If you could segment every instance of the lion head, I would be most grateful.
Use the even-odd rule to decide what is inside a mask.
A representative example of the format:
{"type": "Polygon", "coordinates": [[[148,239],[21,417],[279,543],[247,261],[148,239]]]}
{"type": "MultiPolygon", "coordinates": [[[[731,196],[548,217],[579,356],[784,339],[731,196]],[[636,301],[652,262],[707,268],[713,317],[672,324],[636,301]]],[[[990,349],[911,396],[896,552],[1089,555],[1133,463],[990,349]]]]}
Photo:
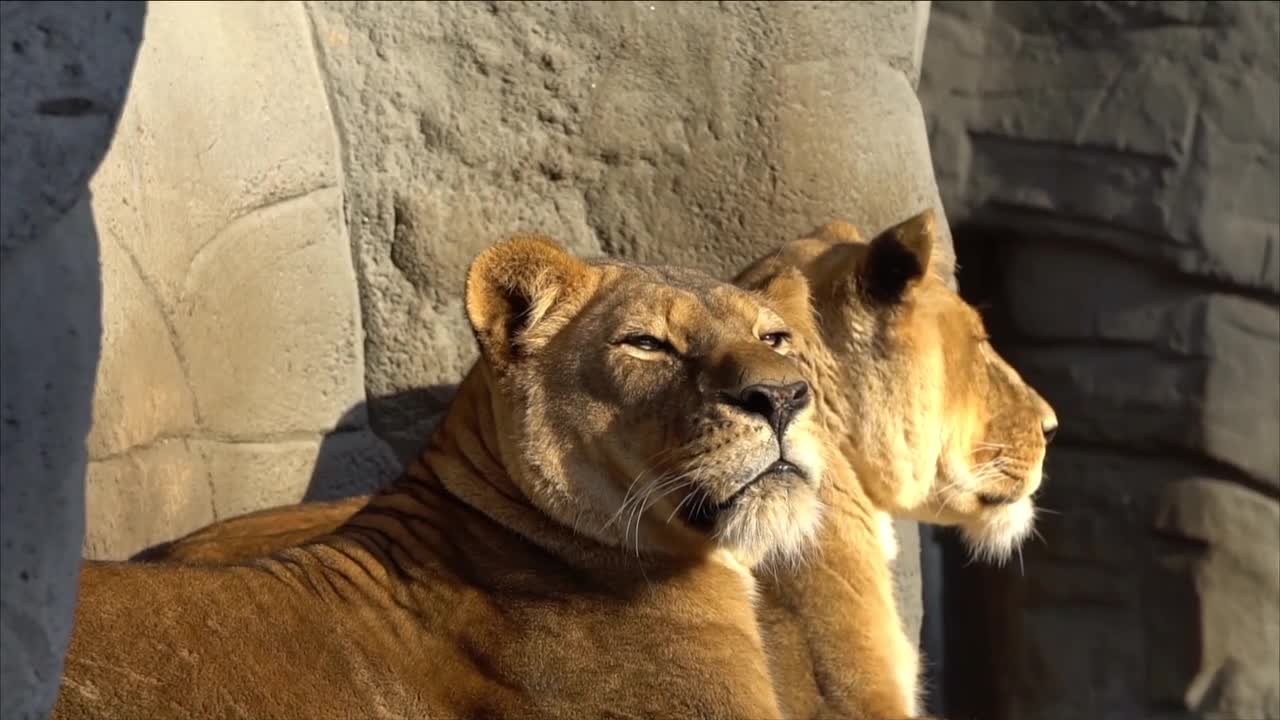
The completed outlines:
{"type": "Polygon", "coordinates": [[[791,556],[813,535],[821,513],[816,488],[824,469],[811,387],[792,358],[793,340],[775,305],[807,304],[807,288],[789,276],[751,293],[687,269],[579,260],[545,237],[520,236],[482,252],[469,271],[464,302],[492,382],[497,386],[495,416],[502,462],[531,501],[554,519],[598,540],[644,552],[684,554],[722,547],[750,565],[774,555],[791,556]]]}
{"type": "Polygon", "coordinates": [[[898,224],[866,243],[851,225],[839,222],[826,225],[746,269],[735,282],[747,288],[775,285],[788,267],[801,268],[811,287],[814,315],[787,314],[797,333],[798,351],[812,367],[821,415],[856,470],[868,496],[882,510],[932,523],[958,526],[974,556],[1002,563],[1032,530],[1036,512],[1033,498],[1041,482],[1045,451],[1058,426],[1054,411],[990,345],[980,315],[930,268],[937,236],[934,214],[929,210],[898,224]]]}

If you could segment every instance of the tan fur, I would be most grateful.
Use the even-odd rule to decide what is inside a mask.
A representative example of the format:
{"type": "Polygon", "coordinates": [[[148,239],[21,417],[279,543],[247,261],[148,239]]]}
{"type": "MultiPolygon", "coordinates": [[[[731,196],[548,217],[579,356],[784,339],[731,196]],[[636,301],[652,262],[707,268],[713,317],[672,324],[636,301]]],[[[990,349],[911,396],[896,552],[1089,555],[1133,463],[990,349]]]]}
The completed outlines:
{"type": "MultiPolygon", "coordinates": [[[[857,283],[871,244],[849,223],[833,222],[781,247],[742,272],[734,283],[749,288],[780,280],[786,270],[800,267],[811,285],[816,320],[806,329],[806,306],[778,307],[811,349],[809,362],[823,380],[816,384],[820,416],[842,442],[842,453],[856,468],[878,510],[930,523],[960,526],[976,556],[1003,561],[1031,529],[1035,509],[1031,499],[1040,483],[1047,431],[1057,427],[1053,409],[990,347],[979,315],[932,272],[912,281],[903,300],[889,305],[868,302],[857,283]],[[1004,503],[983,503],[978,496],[985,495],[1004,503]]],[[[157,559],[193,561],[257,557],[257,536],[281,532],[303,535],[335,527],[339,519],[320,507],[306,505],[265,511],[209,527],[174,542],[157,559]]],[[[880,238],[912,243],[923,267],[928,267],[936,232],[932,212],[924,212],[885,232],[880,238]]],[[[361,502],[352,498],[351,510],[361,502]]]]}
{"type": "Polygon", "coordinates": [[[1053,409],[990,347],[980,315],[931,270],[932,250],[937,238],[935,215],[929,210],[893,227],[868,242],[849,224],[838,222],[826,225],[749,267],[734,282],[745,288],[758,288],[794,267],[802,268],[810,284],[821,343],[808,354],[823,421],[833,436],[838,437],[864,488],[879,510],[929,523],[958,526],[976,557],[1003,562],[1031,531],[1035,513],[1032,497],[1040,485],[1047,442],[1058,425],[1053,409]]]}
{"type": "MultiPolygon", "coordinates": [[[[844,442],[840,447],[846,461],[858,464],[877,500],[868,511],[865,496],[849,482],[848,466],[832,461],[820,549],[799,566],[762,572],[760,613],[776,686],[788,717],[853,717],[901,704],[909,715],[915,690],[917,663],[914,649],[899,633],[867,638],[867,628],[895,627],[887,585],[858,586],[856,579],[881,577],[865,569],[873,536],[888,558],[896,554],[887,512],[964,526],[979,555],[1014,547],[1031,527],[1020,523],[1036,488],[1044,450],[1043,430],[1057,424],[1051,409],[985,343],[976,313],[934,276],[908,280],[903,296],[892,302],[872,302],[859,284],[870,246],[850,224],[828,224],[755,263],[737,279],[743,286],[785,285],[788,267],[800,267],[814,285],[815,319],[805,303],[774,299],[780,313],[793,324],[806,361],[826,379],[818,386],[820,415],[844,442]],[[1006,493],[1017,500],[1009,509],[985,507],[972,496],[978,492],[1006,493]],[[991,477],[996,468],[1011,471],[1024,467],[1021,476],[991,477]],[[985,418],[996,418],[980,436],[970,430],[985,418]],[[913,437],[948,437],[949,443],[916,443],[913,437]],[[871,448],[873,460],[859,459],[860,447],[871,448]],[[875,672],[886,667],[898,670],[896,679],[875,672]],[[994,461],[1001,450],[1014,461],[994,461]],[[972,466],[964,466],[966,443],[972,466]]],[[[173,544],[168,556],[171,560],[221,562],[257,552],[252,537],[274,525],[304,532],[322,518],[303,505],[259,513],[243,527],[244,540],[209,527],[173,544]]],[[[928,211],[888,230],[879,241],[896,241],[927,269],[936,232],[928,211]]]]}
{"type": "MultiPolygon", "coordinates": [[[[763,718],[780,716],[756,619],[749,567],[765,561],[782,564],[802,553],[819,524],[823,440],[780,318],[766,302],[688,271],[579,262],[543,238],[518,238],[482,253],[467,276],[466,307],[482,351],[421,460],[332,532],[261,559],[223,566],[87,562],[55,718],[253,718],[654,717],[763,718]],[[751,388],[787,388],[790,420],[765,421],[751,388]],[[650,348],[637,335],[658,337],[671,348],[650,348]],[[795,465],[792,471],[765,470],[781,457],[795,465]]],[[[763,291],[788,306],[804,302],[770,286],[763,291]]],[[[332,512],[318,526],[330,530],[332,512]]]]}
{"type": "Polygon", "coordinates": [[[332,501],[312,502],[260,510],[214,523],[173,541],[154,546],[135,555],[131,560],[147,562],[180,562],[198,564],[227,564],[261,558],[279,550],[293,547],[335,530],[369,502],[369,496],[356,496],[332,501]]]}

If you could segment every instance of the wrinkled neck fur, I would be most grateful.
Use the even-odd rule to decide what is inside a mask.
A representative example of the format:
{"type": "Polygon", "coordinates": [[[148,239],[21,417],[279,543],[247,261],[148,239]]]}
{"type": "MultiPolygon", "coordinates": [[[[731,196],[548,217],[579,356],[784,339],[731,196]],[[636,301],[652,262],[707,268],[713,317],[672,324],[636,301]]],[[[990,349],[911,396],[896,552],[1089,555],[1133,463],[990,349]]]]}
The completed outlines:
{"type": "Polygon", "coordinates": [[[838,389],[845,388],[847,381],[833,356],[821,342],[810,342],[804,352],[800,353],[798,360],[813,381],[811,385],[817,410],[816,415],[822,429],[836,446],[832,449],[847,458],[852,456],[853,449],[850,444],[852,408],[848,400],[838,389]]]}
{"type": "Polygon", "coordinates": [[[530,482],[519,474],[524,471],[519,456],[520,450],[503,437],[510,437],[511,429],[503,425],[503,400],[491,370],[481,360],[470,371],[460,386],[446,416],[418,461],[412,464],[397,484],[434,484],[458,500],[499,525],[579,568],[615,568],[620,564],[636,565],[636,560],[551,518],[529,495],[530,482]]]}
{"type": "MultiPolygon", "coordinates": [[[[856,408],[850,398],[877,396],[878,379],[873,376],[850,377],[824,343],[814,341],[801,356],[800,361],[814,380],[813,389],[821,426],[833,445],[832,452],[839,455],[848,465],[850,474],[872,509],[888,512],[898,510],[892,487],[885,487],[886,480],[892,476],[892,469],[879,468],[871,464],[876,453],[874,448],[859,446],[857,438],[866,437],[866,432],[858,432],[858,423],[868,423],[874,416],[875,408],[856,408]]],[[[858,347],[852,346],[841,349],[846,357],[865,357],[876,351],[870,346],[858,347]]]]}
{"type": "Polygon", "coordinates": [[[509,512],[534,511],[534,504],[513,478],[509,462],[499,442],[498,412],[494,405],[498,402],[493,380],[482,360],[476,364],[461,383],[443,421],[420,457],[420,462],[426,471],[459,498],[488,515],[505,508],[494,519],[499,520],[509,512]]]}

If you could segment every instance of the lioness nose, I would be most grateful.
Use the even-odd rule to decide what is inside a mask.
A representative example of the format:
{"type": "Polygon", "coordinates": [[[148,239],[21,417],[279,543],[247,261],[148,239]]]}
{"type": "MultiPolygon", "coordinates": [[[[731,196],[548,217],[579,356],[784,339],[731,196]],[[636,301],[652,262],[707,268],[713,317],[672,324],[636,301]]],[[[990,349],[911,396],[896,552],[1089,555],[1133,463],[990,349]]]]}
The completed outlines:
{"type": "Polygon", "coordinates": [[[734,404],[749,412],[763,416],[780,436],[798,412],[804,409],[811,400],[810,388],[806,382],[801,381],[785,385],[761,384],[752,385],[743,389],[736,400],[730,399],[734,404]]]}
{"type": "Polygon", "coordinates": [[[1042,431],[1046,444],[1050,444],[1053,440],[1058,430],[1058,424],[1056,420],[1046,420],[1042,422],[1042,431]]]}

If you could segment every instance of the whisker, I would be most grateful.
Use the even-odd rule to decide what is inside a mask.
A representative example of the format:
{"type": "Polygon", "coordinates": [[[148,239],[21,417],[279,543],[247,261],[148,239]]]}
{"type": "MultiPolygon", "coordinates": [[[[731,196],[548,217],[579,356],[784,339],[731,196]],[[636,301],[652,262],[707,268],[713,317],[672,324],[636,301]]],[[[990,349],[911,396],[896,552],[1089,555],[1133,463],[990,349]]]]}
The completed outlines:
{"type": "MultiPolygon", "coordinates": [[[[604,527],[609,527],[621,517],[638,496],[637,489],[643,487],[642,481],[644,477],[659,470],[657,466],[650,464],[682,448],[665,448],[653,454],[646,462],[647,468],[643,470],[632,480],[616,513],[605,523],[604,527]]],[[[662,472],[653,480],[654,484],[663,482],[668,473],[662,472]]]]}
{"type": "MultiPolygon", "coordinates": [[[[657,483],[652,484],[639,503],[634,505],[628,524],[629,530],[633,518],[636,531],[635,540],[636,554],[639,558],[640,548],[640,531],[644,516],[647,511],[661,502],[666,497],[682,488],[691,484],[688,478],[694,471],[690,470],[657,483]]],[[[626,537],[629,532],[624,534],[624,545],[626,537]]]]}

